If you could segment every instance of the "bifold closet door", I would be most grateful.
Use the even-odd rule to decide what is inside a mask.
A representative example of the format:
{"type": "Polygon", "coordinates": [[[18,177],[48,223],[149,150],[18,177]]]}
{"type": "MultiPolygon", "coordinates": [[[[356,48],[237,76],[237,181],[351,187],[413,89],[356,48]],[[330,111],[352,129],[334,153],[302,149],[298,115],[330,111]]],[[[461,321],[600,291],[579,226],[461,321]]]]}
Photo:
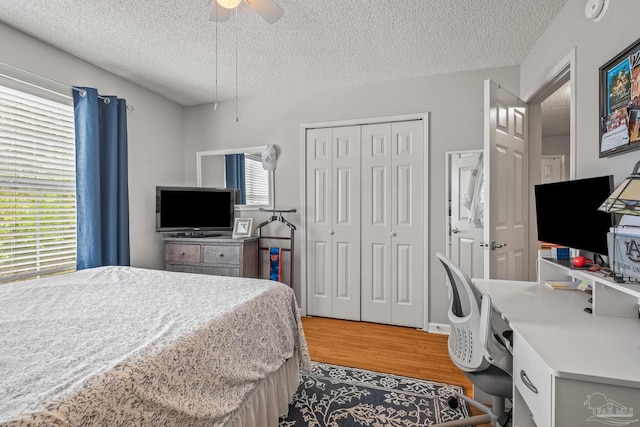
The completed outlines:
{"type": "Polygon", "coordinates": [[[362,301],[361,306],[362,320],[396,325],[422,327],[424,254],[423,235],[423,170],[424,142],[422,120],[362,126],[362,255],[362,301]]]}
{"type": "Polygon", "coordinates": [[[332,243],[332,174],[332,132],[330,128],[308,130],[306,140],[306,230],[307,286],[307,310],[309,315],[331,317],[332,301],[331,285],[332,271],[331,247],[332,243]]]}
{"type": "Polygon", "coordinates": [[[361,295],[362,293],[361,316],[362,321],[391,324],[391,265],[392,253],[391,242],[392,190],[391,139],[391,123],[382,124],[366,125],[362,127],[362,194],[362,250],[361,254],[362,266],[361,272],[362,278],[361,295]]]}
{"type": "Polygon", "coordinates": [[[309,130],[307,134],[306,196],[307,228],[307,264],[308,314],[353,320],[360,320],[360,173],[360,126],[319,129],[309,130]]]}

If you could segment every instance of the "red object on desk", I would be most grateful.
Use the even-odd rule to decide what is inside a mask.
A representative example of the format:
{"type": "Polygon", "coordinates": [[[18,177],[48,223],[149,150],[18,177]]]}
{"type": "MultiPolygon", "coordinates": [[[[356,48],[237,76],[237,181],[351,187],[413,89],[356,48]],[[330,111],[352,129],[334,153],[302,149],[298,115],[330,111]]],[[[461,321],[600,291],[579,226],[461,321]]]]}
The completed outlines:
{"type": "Polygon", "coordinates": [[[583,256],[578,256],[574,258],[573,259],[573,265],[576,267],[582,267],[587,266],[591,264],[593,264],[593,260],[590,259],[583,256]]]}

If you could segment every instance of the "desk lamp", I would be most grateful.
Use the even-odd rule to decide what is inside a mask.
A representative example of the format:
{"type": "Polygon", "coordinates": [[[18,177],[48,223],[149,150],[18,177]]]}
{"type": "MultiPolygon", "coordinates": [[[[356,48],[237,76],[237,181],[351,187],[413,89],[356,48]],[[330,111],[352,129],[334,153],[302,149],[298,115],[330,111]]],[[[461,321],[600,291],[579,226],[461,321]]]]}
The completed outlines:
{"type": "MultiPolygon", "coordinates": [[[[635,164],[632,174],[628,176],[602,204],[597,210],[614,214],[619,214],[636,216],[640,216],[640,161],[635,164]]],[[[616,225],[613,228],[613,261],[611,265],[613,280],[619,283],[624,283],[623,275],[615,273],[616,233],[616,225]]]]}

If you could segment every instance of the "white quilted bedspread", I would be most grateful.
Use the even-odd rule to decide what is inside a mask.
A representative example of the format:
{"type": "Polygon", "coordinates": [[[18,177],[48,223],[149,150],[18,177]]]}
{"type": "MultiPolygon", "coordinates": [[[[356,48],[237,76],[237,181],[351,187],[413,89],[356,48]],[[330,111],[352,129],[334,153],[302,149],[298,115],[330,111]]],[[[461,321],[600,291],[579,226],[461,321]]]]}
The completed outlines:
{"type": "Polygon", "coordinates": [[[0,286],[0,426],[34,425],[71,426],[208,426],[224,424],[260,383],[296,353],[302,369],[308,369],[309,359],[293,291],[285,285],[269,281],[178,273],[123,267],[103,267],[54,277],[0,286]]]}

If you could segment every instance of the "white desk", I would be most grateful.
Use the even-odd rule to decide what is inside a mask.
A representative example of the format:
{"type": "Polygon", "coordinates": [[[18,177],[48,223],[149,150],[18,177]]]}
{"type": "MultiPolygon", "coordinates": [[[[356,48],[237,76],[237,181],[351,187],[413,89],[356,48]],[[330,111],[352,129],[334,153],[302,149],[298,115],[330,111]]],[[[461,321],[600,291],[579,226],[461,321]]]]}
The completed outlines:
{"type": "MultiPolygon", "coordinates": [[[[541,283],[474,279],[474,283],[482,293],[491,296],[493,306],[509,323],[514,332],[514,427],[549,426],[561,427],[606,425],[604,413],[594,418],[599,406],[619,414],[608,419],[619,422],[632,421],[630,425],[640,427],[640,331],[640,320],[636,319],[589,314],[583,311],[590,295],[579,291],[554,290],[541,283]],[[526,382],[532,383],[537,393],[527,386],[526,382]]],[[[637,296],[628,295],[635,304],[637,314],[637,296]]]]}
{"type": "MultiPolygon", "coordinates": [[[[618,283],[601,273],[591,272],[584,269],[572,269],[570,260],[561,261],[540,257],[538,261],[538,281],[543,284],[545,280],[558,281],[576,280],[580,281],[584,279],[588,280],[593,290],[593,314],[600,315],[638,319],[638,301],[640,297],[640,284],[618,283]]],[[[540,255],[544,257],[545,251],[540,251],[540,255]]]]}

